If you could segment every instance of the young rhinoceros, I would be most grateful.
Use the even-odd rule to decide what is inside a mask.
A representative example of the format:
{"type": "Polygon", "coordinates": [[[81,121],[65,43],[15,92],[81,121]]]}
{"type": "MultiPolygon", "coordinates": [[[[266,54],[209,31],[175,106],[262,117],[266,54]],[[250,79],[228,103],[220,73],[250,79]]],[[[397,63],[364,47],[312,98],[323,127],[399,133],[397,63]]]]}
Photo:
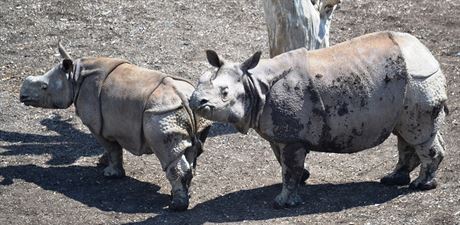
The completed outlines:
{"type": "Polygon", "coordinates": [[[199,114],[208,119],[234,124],[240,132],[246,133],[249,128],[255,129],[264,139],[268,140],[282,168],[283,186],[281,193],[275,198],[274,207],[294,206],[302,202],[297,192],[301,179],[305,157],[309,150],[322,152],[345,153],[353,153],[379,145],[392,133],[398,137],[399,160],[394,171],[381,179],[382,183],[396,185],[406,185],[410,183],[410,172],[421,164],[419,177],[411,183],[410,188],[425,190],[436,187],[435,173],[444,156],[444,144],[440,131],[447,109],[445,103],[447,99],[445,78],[438,63],[426,47],[418,40],[409,34],[390,32],[381,32],[362,36],[326,49],[311,51],[300,49],[288,52],[271,59],[259,62],[260,51],[241,64],[229,63],[219,58],[214,51],[206,51],[209,63],[219,69],[214,74],[208,73],[203,75],[191,99],[191,106],[199,114]]]}
{"type": "Polygon", "coordinates": [[[138,67],[120,59],[99,57],[95,58],[84,58],[72,60],[59,43],[59,51],[64,60],[42,76],[30,76],[26,78],[21,88],[20,101],[26,105],[45,108],[68,108],[73,102],[77,114],[106,151],[99,162],[109,165],[103,170],[106,177],[124,177],[125,173],[122,163],[122,147],[135,155],[154,154],[159,158],[162,167],[172,187],[172,198],[169,207],[174,210],[187,210],[189,202],[188,190],[197,158],[202,151],[202,144],[205,140],[209,129],[208,123],[194,114],[188,105],[188,100],[194,90],[194,86],[185,80],[169,76],[156,71],[138,67]]]}

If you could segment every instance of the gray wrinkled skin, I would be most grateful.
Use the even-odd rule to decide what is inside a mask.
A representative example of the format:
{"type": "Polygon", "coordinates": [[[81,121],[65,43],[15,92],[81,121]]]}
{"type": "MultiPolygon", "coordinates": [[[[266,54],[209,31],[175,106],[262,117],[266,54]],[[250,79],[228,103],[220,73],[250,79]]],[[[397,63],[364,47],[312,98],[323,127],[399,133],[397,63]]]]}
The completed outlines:
{"type": "Polygon", "coordinates": [[[170,208],[176,210],[187,210],[189,202],[189,196],[188,191],[193,175],[196,159],[202,151],[202,145],[206,138],[209,127],[209,122],[194,115],[188,106],[188,100],[195,88],[189,83],[177,78],[173,78],[159,72],[138,67],[120,59],[106,58],[83,58],[72,61],[61,45],[59,50],[64,60],[42,76],[30,76],[25,79],[20,92],[20,99],[24,104],[36,107],[65,109],[74,104],[78,115],[97,140],[105,148],[105,153],[100,159],[100,164],[108,166],[103,170],[106,177],[116,178],[124,176],[122,148],[136,155],[149,154],[155,154],[158,158],[172,187],[172,197],[170,208]]]}
{"type": "Polygon", "coordinates": [[[447,109],[445,103],[447,99],[445,79],[437,62],[427,48],[414,37],[408,34],[391,32],[380,32],[362,36],[326,49],[311,51],[301,49],[288,52],[271,59],[259,61],[260,53],[256,54],[241,64],[224,62],[214,51],[207,51],[208,61],[219,69],[214,73],[207,73],[201,77],[196,90],[192,95],[191,104],[195,111],[207,119],[232,123],[240,132],[245,133],[251,128],[255,129],[263,138],[269,141],[276,157],[282,166],[283,176],[283,189],[274,202],[276,208],[295,206],[302,202],[297,193],[297,188],[301,181],[305,155],[310,151],[341,153],[353,153],[379,145],[392,133],[398,136],[399,160],[393,172],[382,178],[381,183],[395,185],[408,185],[410,181],[410,172],[420,165],[420,175],[410,184],[411,188],[422,190],[434,189],[437,185],[435,177],[436,171],[444,156],[444,144],[440,131],[447,109]]]}

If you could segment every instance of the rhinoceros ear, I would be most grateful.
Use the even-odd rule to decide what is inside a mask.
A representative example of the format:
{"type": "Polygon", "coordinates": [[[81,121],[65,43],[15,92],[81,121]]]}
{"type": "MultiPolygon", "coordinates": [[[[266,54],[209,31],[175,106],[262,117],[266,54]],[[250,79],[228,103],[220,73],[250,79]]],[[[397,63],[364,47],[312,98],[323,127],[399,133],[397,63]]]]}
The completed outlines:
{"type": "Polygon", "coordinates": [[[257,66],[258,63],[260,59],[262,51],[257,51],[256,53],[244,62],[242,63],[241,68],[243,71],[243,72],[247,73],[247,71],[257,66]]]}
{"type": "Polygon", "coordinates": [[[222,60],[220,59],[215,51],[211,50],[206,50],[206,54],[208,62],[213,66],[219,68],[224,64],[222,60]]]}
{"type": "Polygon", "coordinates": [[[73,61],[70,59],[64,59],[62,62],[62,66],[65,72],[68,73],[72,71],[73,69],[73,61]]]}

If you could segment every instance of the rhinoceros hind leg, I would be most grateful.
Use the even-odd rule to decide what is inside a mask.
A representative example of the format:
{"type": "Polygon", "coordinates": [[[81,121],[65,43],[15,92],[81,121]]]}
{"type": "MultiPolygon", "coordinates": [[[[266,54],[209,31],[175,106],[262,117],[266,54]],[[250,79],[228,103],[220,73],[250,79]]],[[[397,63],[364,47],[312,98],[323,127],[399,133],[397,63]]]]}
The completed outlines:
{"type": "Polygon", "coordinates": [[[301,180],[301,184],[306,182],[306,181],[310,176],[310,172],[306,169],[304,167],[302,176],[301,180]]]}
{"type": "Polygon", "coordinates": [[[283,184],[281,193],[277,195],[274,201],[274,208],[279,208],[294,207],[300,205],[302,202],[302,200],[298,193],[298,188],[300,184],[304,174],[304,164],[305,158],[307,151],[304,145],[300,143],[290,144],[286,145],[282,144],[278,144],[281,150],[280,152],[280,156],[282,168],[283,184]]]}
{"type": "Polygon", "coordinates": [[[171,193],[171,201],[169,207],[172,210],[179,211],[183,211],[188,209],[189,203],[189,188],[191,183],[192,177],[193,179],[192,169],[190,165],[184,156],[174,162],[168,167],[166,171],[166,175],[171,184],[172,188],[171,193]]]}
{"type": "Polygon", "coordinates": [[[433,189],[437,187],[437,183],[435,178],[436,172],[440,163],[443,159],[444,155],[444,143],[440,132],[437,132],[430,140],[422,144],[415,146],[415,150],[421,161],[419,177],[410,184],[410,189],[424,190],[428,190],[433,189]]]}
{"type": "Polygon", "coordinates": [[[184,211],[188,209],[189,203],[189,198],[182,198],[174,197],[174,195],[172,192],[171,197],[172,195],[172,199],[169,205],[169,209],[175,211],[184,211]]]}
{"type": "Polygon", "coordinates": [[[94,135],[100,144],[104,147],[105,151],[99,160],[100,164],[104,163],[107,165],[104,171],[104,176],[108,178],[121,178],[125,176],[125,171],[123,167],[123,153],[122,148],[117,142],[109,141],[98,135],[94,135]]]}
{"type": "Polygon", "coordinates": [[[197,146],[193,146],[192,139],[187,130],[189,126],[187,123],[188,119],[188,115],[184,109],[181,111],[173,111],[162,114],[158,114],[154,112],[149,112],[144,115],[144,133],[146,142],[158,158],[169,182],[171,186],[171,200],[169,205],[169,209],[177,211],[182,211],[187,209],[189,205],[189,189],[193,175],[193,163],[197,157],[198,151],[197,146]]]}
{"type": "Polygon", "coordinates": [[[414,147],[408,144],[403,138],[398,136],[398,145],[399,159],[395,168],[393,172],[385,176],[381,179],[381,183],[388,185],[408,185],[410,182],[410,172],[414,170],[420,163],[420,159],[416,153],[414,147]]]}

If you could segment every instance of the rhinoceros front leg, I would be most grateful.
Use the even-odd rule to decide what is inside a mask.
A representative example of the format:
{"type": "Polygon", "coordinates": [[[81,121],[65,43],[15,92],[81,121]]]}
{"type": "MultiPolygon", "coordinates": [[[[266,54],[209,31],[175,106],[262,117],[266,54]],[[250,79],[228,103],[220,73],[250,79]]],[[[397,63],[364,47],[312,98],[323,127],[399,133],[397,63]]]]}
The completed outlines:
{"type": "Polygon", "coordinates": [[[406,185],[410,183],[410,173],[420,164],[420,160],[418,156],[415,151],[414,147],[407,143],[403,138],[398,136],[398,145],[399,159],[395,168],[393,172],[385,176],[381,179],[381,183],[388,185],[406,185]]]}
{"type": "MultiPolygon", "coordinates": [[[[270,142],[271,147],[273,152],[274,152],[276,158],[280,165],[282,165],[280,157],[280,148],[276,143],[272,142],[270,142]]],[[[305,168],[303,170],[302,177],[300,181],[301,184],[306,182],[306,181],[309,177],[310,176],[310,172],[305,168]]]]}
{"type": "Polygon", "coordinates": [[[298,193],[298,188],[303,174],[305,157],[307,152],[304,145],[299,143],[285,145],[283,144],[278,144],[280,151],[280,159],[282,167],[283,185],[281,193],[277,195],[274,201],[274,207],[277,208],[293,207],[298,205],[303,202],[298,193]]]}
{"type": "Polygon", "coordinates": [[[104,176],[110,178],[120,178],[125,176],[125,171],[123,167],[123,154],[122,147],[116,142],[110,141],[98,135],[94,135],[99,143],[102,145],[105,151],[103,155],[99,158],[99,165],[106,165],[104,172],[104,176]]]}
{"type": "Polygon", "coordinates": [[[99,158],[97,164],[98,167],[104,167],[104,168],[108,166],[109,164],[109,154],[105,149],[104,152],[99,158]]]}

